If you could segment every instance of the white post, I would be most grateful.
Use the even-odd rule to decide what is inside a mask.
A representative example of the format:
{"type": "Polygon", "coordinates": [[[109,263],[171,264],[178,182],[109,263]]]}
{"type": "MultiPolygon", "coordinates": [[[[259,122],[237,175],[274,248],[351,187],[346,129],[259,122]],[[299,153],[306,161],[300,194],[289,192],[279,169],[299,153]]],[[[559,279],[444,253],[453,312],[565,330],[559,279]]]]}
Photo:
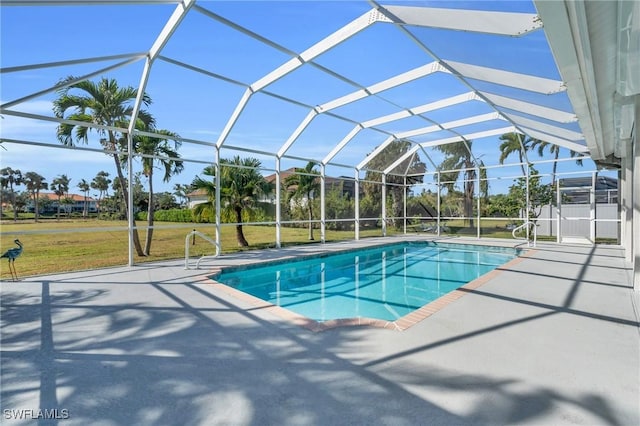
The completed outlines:
{"type": "MultiPolygon", "coordinates": [[[[325,243],[326,233],[326,211],[325,206],[326,190],[325,186],[326,180],[326,172],[325,165],[321,163],[321,189],[320,187],[321,198],[320,209],[321,207],[320,221],[321,243],[325,243]]],[[[308,201],[311,202],[311,200],[308,201]]]]}
{"type": "Polygon", "coordinates": [[[403,222],[404,234],[408,233],[407,232],[407,181],[406,176],[404,176],[403,181],[403,215],[404,217],[403,222]]]}
{"type": "Polygon", "coordinates": [[[625,249],[625,260],[628,262],[633,262],[633,169],[632,171],[634,159],[632,155],[633,151],[632,142],[629,142],[627,149],[627,154],[621,158],[620,184],[619,185],[620,192],[619,197],[619,201],[621,205],[621,244],[625,249]]]}
{"type": "Polygon", "coordinates": [[[437,173],[437,235],[440,236],[441,232],[440,226],[441,208],[441,186],[440,182],[441,176],[439,170],[437,173]]]}
{"type": "Polygon", "coordinates": [[[631,166],[632,170],[632,179],[629,183],[636,190],[631,192],[633,195],[633,217],[631,233],[632,237],[631,248],[633,255],[633,287],[635,291],[640,292],[640,194],[638,193],[640,188],[640,136],[637,130],[637,126],[640,121],[640,95],[636,95],[635,108],[635,117],[636,129],[633,140],[631,144],[632,148],[631,153],[633,165],[631,166]]]}
{"type": "Polygon", "coordinates": [[[276,183],[276,189],[275,187],[276,197],[275,201],[276,203],[275,209],[276,217],[276,248],[281,248],[281,174],[280,176],[281,168],[281,161],[280,157],[276,157],[275,171],[276,183]]]}
{"type": "Polygon", "coordinates": [[[382,235],[386,237],[387,232],[386,231],[386,222],[387,218],[386,213],[386,174],[382,174],[382,199],[381,203],[382,207],[382,211],[381,215],[382,219],[382,235]]]}
{"type": "Polygon", "coordinates": [[[480,227],[480,219],[481,215],[480,210],[480,169],[481,168],[477,167],[477,189],[476,193],[477,199],[476,205],[477,204],[477,239],[480,239],[481,230],[480,227]]]}
{"type": "Polygon", "coordinates": [[[589,226],[590,232],[590,239],[593,244],[595,244],[596,236],[596,210],[597,206],[596,201],[596,193],[597,173],[595,170],[592,174],[592,178],[590,194],[590,228],[589,226]]]}
{"type": "Polygon", "coordinates": [[[221,176],[220,153],[220,148],[216,146],[215,151],[215,217],[215,224],[216,234],[215,239],[217,248],[221,251],[221,194],[221,176]]]}
{"type": "Polygon", "coordinates": [[[556,239],[557,243],[561,243],[561,203],[562,197],[560,187],[560,179],[556,179],[556,228],[557,234],[556,239]]]}
{"type": "Polygon", "coordinates": [[[134,212],[133,181],[134,174],[133,171],[133,137],[130,131],[127,135],[127,146],[128,154],[127,158],[128,176],[128,181],[127,185],[128,189],[128,198],[127,202],[128,206],[128,236],[129,240],[128,255],[128,266],[134,266],[134,251],[133,236],[135,224],[134,217],[134,212]]]}
{"type": "Polygon", "coordinates": [[[360,218],[359,199],[360,201],[359,192],[360,183],[359,176],[359,170],[355,168],[354,193],[354,201],[355,199],[354,208],[354,222],[355,240],[360,240],[360,218]]]}
{"type": "MultiPolygon", "coordinates": [[[[526,172],[526,204],[525,211],[526,209],[525,223],[529,222],[530,202],[530,168],[528,165],[526,172]]],[[[527,224],[526,229],[526,235],[527,241],[529,241],[530,233],[530,228],[527,224]]]]}

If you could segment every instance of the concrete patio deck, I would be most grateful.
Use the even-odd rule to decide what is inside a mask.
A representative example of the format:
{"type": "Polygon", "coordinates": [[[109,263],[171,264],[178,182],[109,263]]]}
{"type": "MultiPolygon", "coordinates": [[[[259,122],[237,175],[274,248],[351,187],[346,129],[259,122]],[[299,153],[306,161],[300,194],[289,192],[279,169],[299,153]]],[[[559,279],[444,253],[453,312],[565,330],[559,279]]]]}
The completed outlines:
{"type": "MultiPolygon", "coordinates": [[[[1,284],[2,424],[117,425],[430,425],[510,424],[570,425],[640,425],[640,365],[639,294],[631,291],[630,270],[619,247],[541,244],[533,254],[502,271],[482,285],[405,331],[366,327],[342,327],[314,333],[222,292],[205,277],[210,268],[329,249],[352,247],[352,242],[230,255],[204,262],[201,270],[185,270],[183,262],[177,261],[37,277],[1,284]]],[[[381,240],[364,240],[357,244],[371,244],[381,240]]]]}

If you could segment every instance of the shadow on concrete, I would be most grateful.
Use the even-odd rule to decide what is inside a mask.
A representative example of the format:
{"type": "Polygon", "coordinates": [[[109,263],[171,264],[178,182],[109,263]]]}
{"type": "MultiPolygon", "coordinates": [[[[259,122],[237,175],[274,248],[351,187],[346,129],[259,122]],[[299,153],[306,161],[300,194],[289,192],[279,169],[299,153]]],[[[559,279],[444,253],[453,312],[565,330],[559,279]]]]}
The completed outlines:
{"type": "MultiPolygon", "coordinates": [[[[28,287],[14,287],[2,293],[2,408],[67,409],[69,420],[39,419],[37,424],[194,425],[324,425],[328,424],[377,425],[418,425],[518,424],[542,419],[558,404],[572,405],[600,420],[602,424],[623,425],[608,401],[592,391],[570,396],[545,386],[518,387],[520,379],[491,377],[482,373],[461,375],[425,361],[417,364],[415,356],[427,359],[429,350],[562,313],[590,316],[571,308],[585,276],[587,263],[580,269],[561,306],[531,304],[546,311],[421,345],[384,356],[361,356],[362,362],[355,361],[362,329],[336,329],[317,335],[291,325],[266,320],[258,313],[234,305],[188,277],[132,283],[112,282],[126,285],[127,298],[115,298],[112,290],[104,290],[110,273],[100,275],[102,287],[92,288],[90,280],[80,283],[42,281],[38,286],[41,294],[30,293],[28,287]],[[424,388],[447,394],[461,391],[477,393],[476,403],[455,413],[423,395],[424,388]]],[[[474,294],[520,304],[534,303],[475,290],[474,294]]],[[[637,327],[637,323],[594,315],[599,319],[637,327]]],[[[393,332],[377,330],[378,336],[393,332]]]]}

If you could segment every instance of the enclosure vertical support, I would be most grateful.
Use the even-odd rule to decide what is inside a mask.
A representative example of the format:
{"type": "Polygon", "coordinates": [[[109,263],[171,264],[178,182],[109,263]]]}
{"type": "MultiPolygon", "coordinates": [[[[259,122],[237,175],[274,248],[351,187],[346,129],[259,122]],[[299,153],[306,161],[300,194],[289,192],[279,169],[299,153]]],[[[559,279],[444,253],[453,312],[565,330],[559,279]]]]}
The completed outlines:
{"type": "Polygon", "coordinates": [[[480,200],[480,184],[481,186],[480,179],[480,169],[481,168],[477,167],[477,189],[476,194],[477,198],[476,202],[477,208],[477,239],[480,239],[481,229],[481,225],[480,221],[481,216],[480,207],[481,209],[480,200]]]}
{"type": "Polygon", "coordinates": [[[561,242],[561,214],[562,216],[561,208],[561,204],[562,196],[560,188],[560,179],[556,179],[556,229],[557,233],[556,238],[556,242],[559,243],[561,242]]]}
{"type": "Polygon", "coordinates": [[[441,231],[440,227],[441,209],[441,185],[440,180],[441,178],[439,170],[436,174],[437,178],[437,224],[436,222],[437,228],[437,235],[440,236],[441,231]]]}
{"type": "MultiPolygon", "coordinates": [[[[526,172],[526,201],[525,214],[526,212],[525,222],[527,222],[531,219],[529,218],[530,208],[530,171],[531,167],[528,163],[528,166],[526,172]]],[[[530,233],[530,227],[526,225],[526,235],[527,241],[529,241],[530,233]]]]}
{"type": "Polygon", "coordinates": [[[403,218],[404,216],[403,222],[403,226],[404,234],[408,233],[407,232],[407,180],[405,175],[403,178],[403,218]]]}
{"type": "Polygon", "coordinates": [[[275,203],[276,203],[275,210],[276,218],[275,216],[276,226],[276,248],[281,248],[281,160],[279,156],[276,156],[275,171],[275,187],[275,196],[276,194],[275,203]]]}
{"type": "Polygon", "coordinates": [[[621,158],[620,185],[619,203],[621,204],[621,243],[625,249],[625,260],[628,262],[633,262],[633,169],[633,148],[631,140],[627,145],[627,154],[621,158]]]}
{"type": "Polygon", "coordinates": [[[222,250],[221,241],[221,176],[220,153],[220,147],[216,145],[215,152],[215,224],[216,234],[215,238],[216,244],[220,254],[222,250]]]}
{"type": "MultiPolygon", "coordinates": [[[[640,292],[640,195],[637,189],[634,192],[632,189],[632,217],[631,248],[633,255],[633,287],[636,292],[640,292]]],[[[632,162],[631,169],[632,170],[630,178],[632,179],[629,183],[634,188],[640,188],[640,132],[638,129],[638,123],[640,123],[640,95],[635,95],[635,120],[636,126],[634,130],[631,144],[630,157],[632,162]]]]}
{"type": "Polygon", "coordinates": [[[382,235],[386,237],[387,235],[387,227],[386,220],[387,222],[386,209],[386,174],[382,174],[382,194],[381,207],[382,213],[381,211],[382,223],[382,235]]]}
{"type": "Polygon", "coordinates": [[[360,184],[359,171],[356,167],[354,175],[355,180],[354,181],[354,195],[355,199],[354,212],[354,222],[355,240],[360,240],[360,213],[359,204],[360,198],[359,194],[360,190],[360,184]]]}
{"type": "Polygon", "coordinates": [[[134,220],[133,180],[134,176],[133,167],[133,136],[130,131],[127,135],[127,152],[128,184],[127,182],[128,190],[128,209],[127,213],[128,227],[128,238],[129,242],[128,247],[128,266],[134,266],[134,248],[133,243],[135,222],[134,220]]]}
{"type": "Polygon", "coordinates": [[[589,233],[591,242],[595,245],[596,237],[596,207],[597,209],[596,200],[596,190],[597,174],[597,170],[592,173],[592,179],[590,193],[590,224],[589,233]]]}
{"type": "MultiPolygon", "coordinates": [[[[321,198],[320,209],[321,207],[320,221],[321,243],[325,243],[326,233],[326,210],[325,206],[326,200],[326,173],[325,164],[321,163],[320,167],[321,175],[320,173],[321,185],[320,192],[321,198]]],[[[308,202],[312,202],[309,199],[308,202]]]]}

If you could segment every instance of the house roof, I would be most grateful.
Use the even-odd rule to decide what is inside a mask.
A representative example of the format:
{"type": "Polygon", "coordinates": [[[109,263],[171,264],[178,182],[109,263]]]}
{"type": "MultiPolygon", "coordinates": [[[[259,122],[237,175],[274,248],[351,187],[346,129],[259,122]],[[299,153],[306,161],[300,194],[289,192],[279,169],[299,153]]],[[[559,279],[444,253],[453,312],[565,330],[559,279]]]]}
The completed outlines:
{"type": "MultiPolygon", "coordinates": [[[[72,200],[76,202],[85,202],[85,196],[72,193],[70,193],[60,198],[63,199],[67,198],[72,200]]],[[[54,201],[58,201],[58,197],[55,193],[47,192],[39,192],[39,199],[49,199],[54,201]]],[[[87,196],[86,201],[90,202],[91,201],[97,201],[93,198],[87,196]]]]}

